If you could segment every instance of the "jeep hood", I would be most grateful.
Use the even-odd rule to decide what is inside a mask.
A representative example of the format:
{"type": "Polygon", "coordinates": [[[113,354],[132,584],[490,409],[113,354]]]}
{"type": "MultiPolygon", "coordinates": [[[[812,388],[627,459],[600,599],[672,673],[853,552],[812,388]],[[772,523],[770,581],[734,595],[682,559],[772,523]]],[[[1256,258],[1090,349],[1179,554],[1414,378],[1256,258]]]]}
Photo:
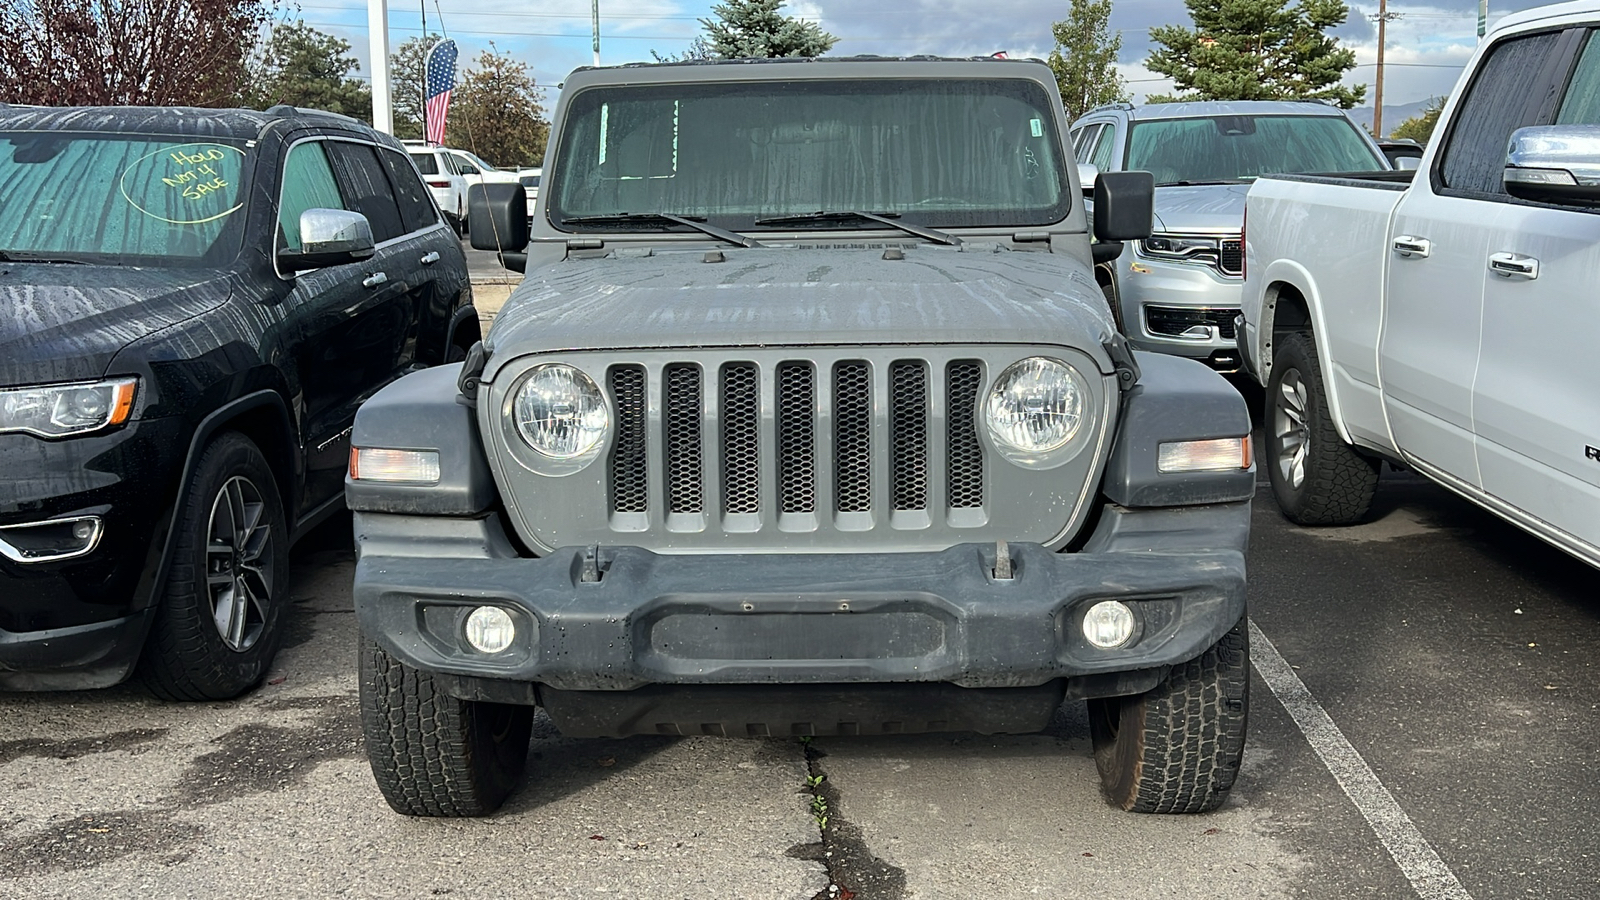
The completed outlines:
{"type": "Polygon", "coordinates": [[[497,317],[487,341],[491,355],[485,378],[519,355],[567,350],[649,349],[748,346],[1043,343],[1076,347],[1092,355],[1107,374],[1113,369],[1101,343],[1114,332],[1104,297],[1085,266],[1064,255],[969,245],[959,248],[906,244],[902,260],[885,260],[885,245],[838,247],[777,247],[721,250],[725,262],[707,262],[703,245],[691,251],[655,250],[598,259],[572,259],[531,270],[497,317]]]}
{"type": "Polygon", "coordinates": [[[1251,185],[1247,183],[1181,186],[1177,185],[1158,187],[1155,192],[1156,231],[1176,234],[1225,232],[1236,234],[1240,232],[1244,216],[1245,202],[1251,185]]]}
{"type": "Polygon", "coordinates": [[[115,354],[132,342],[220,305],[229,295],[228,277],[213,270],[153,269],[128,267],[27,263],[0,263],[0,386],[91,380],[102,377],[115,354]]]}

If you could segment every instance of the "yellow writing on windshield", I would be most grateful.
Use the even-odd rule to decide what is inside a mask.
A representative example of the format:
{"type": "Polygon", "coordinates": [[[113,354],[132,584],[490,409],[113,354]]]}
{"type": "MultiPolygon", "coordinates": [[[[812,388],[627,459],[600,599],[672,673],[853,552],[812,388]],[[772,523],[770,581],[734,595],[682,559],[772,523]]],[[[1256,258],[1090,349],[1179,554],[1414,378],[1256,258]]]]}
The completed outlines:
{"type": "Polygon", "coordinates": [[[244,151],[228,145],[209,143],[193,143],[162,148],[144,155],[125,169],[120,180],[121,193],[130,204],[146,215],[174,224],[199,224],[216,220],[243,207],[236,182],[243,167],[244,151]]]}

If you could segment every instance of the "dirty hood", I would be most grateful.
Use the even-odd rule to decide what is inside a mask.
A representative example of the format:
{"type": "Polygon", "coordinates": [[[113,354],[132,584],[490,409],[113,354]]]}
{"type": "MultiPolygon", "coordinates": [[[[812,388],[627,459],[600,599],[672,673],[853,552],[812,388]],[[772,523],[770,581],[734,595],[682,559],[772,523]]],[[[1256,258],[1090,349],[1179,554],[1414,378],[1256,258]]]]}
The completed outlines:
{"type": "Polygon", "coordinates": [[[228,277],[213,270],[195,270],[0,262],[0,386],[90,380],[103,376],[116,353],[134,341],[220,305],[229,296],[228,277]]]}
{"type": "Polygon", "coordinates": [[[598,259],[573,259],[532,269],[497,317],[487,342],[492,354],[485,378],[519,355],[565,350],[648,349],[745,346],[1040,343],[1077,347],[1091,354],[1107,373],[1111,365],[1101,345],[1113,332],[1101,291],[1083,264],[1060,254],[967,245],[961,249],[907,244],[902,261],[886,259],[883,245],[841,247],[777,247],[723,250],[724,262],[707,262],[704,248],[598,259]]]}
{"type": "Polygon", "coordinates": [[[1241,230],[1246,200],[1250,187],[1250,183],[1158,187],[1155,192],[1156,231],[1179,234],[1193,232],[1206,233],[1226,232],[1236,234],[1241,230]]]}

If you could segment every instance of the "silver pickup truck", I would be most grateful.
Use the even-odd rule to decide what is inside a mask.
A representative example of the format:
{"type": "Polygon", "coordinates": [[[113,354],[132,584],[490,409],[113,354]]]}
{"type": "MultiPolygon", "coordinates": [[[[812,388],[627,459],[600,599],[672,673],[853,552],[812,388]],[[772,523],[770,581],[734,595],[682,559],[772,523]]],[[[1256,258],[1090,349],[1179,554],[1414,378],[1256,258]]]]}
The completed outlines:
{"type": "Polygon", "coordinates": [[[1112,802],[1131,811],[1186,812],[1215,808],[1234,785],[1244,742],[1249,674],[1243,560],[1254,488],[1247,409],[1229,384],[1194,361],[1129,352],[1090,273],[1094,260],[1149,232],[1152,184],[1144,172],[1100,177],[1092,245],[1052,71],[1037,61],[855,59],[701,63],[578,70],[564,83],[531,235],[521,186],[484,185],[470,209],[472,239],[527,275],[463,367],[415,373],[382,390],[359,411],[348,490],[359,554],[354,593],[362,638],[361,700],[369,759],[393,808],[412,815],[479,815],[496,808],[522,773],[535,705],[567,735],[706,734],[743,737],[1038,731],[1065,700],[1089,700],[1098,769],[1112,802]]]}
{"type": "Polygon", "coordinates": [[[1100,171],[1150,170],[1156,183],[1154,232],[1146,239],[1128,242],[1120,258],[1096,271],[1130,344],[1139,349],[1169,353],[1202,360],[1221,372],[1240,368],[1234,325],[1244,273],[1242,245],[1245,199],[1253,179],[1265,173],[1347,172],[1389,169],[1376,143],[1338,108],[1315,102],[1234,101],[1169,103],[1137,106],[1124,103],[1095,108],[1074,123],[1072,134],[1085,185],[1100,171]]]}
{"type": "Polygon", "coordinates": [[[1304,524],[1348,524],[1366,515],[1383,458],[1408,466],[1592,564],[1600,565],[1600,395],[1595,377],[1593,328],[1600,311],[1600,67],[1600,5],[1590,0],[1509,15],[1478,49],[1416,172],[1369,178],[1272,177],[1258,180],[1249,195],[1242,350],[1269,400],[1265,456],[1276,498],[1291,519],[1304,524]]]}

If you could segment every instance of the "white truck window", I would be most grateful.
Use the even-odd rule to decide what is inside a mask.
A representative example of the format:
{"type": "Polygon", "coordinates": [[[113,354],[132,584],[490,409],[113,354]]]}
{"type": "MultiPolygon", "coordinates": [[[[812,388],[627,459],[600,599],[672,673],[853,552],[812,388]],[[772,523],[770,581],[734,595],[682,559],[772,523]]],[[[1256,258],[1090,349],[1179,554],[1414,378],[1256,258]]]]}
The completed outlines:
{"type": "Polygon", "coordinates": [[[1600,125],[1600,31],[1590,33],[1576,69],[1557,116],[1556,124],[1583,124],[1600,125]]]}
{"type": "Polygon", "coordinates": [[[1546,59],[1554,52],[1560,33],[1548,32],[1505,40],[1490,50],[1468,90],[1454,119],[1445,149],[1441,176],[1445,187],[1462,193],[1504,195],[1502,180],[1507,146],[1513,130],[1533,124],[1538,114],[1540,84],[1546,59]]]}

